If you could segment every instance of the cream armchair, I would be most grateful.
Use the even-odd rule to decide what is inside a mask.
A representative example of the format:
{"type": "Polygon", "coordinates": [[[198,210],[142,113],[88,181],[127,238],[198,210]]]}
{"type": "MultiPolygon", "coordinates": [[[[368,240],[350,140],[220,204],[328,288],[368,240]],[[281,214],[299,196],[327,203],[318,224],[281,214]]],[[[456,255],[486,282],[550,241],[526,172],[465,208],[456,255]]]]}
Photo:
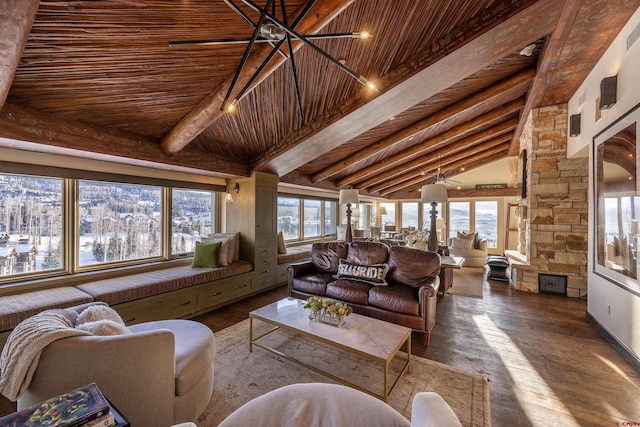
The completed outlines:
{"type": "Polygon", "coordinates": [[[450,237],[448,240],[448,245],[449,251],[452,256],[461,257],[465,258],[464,267],[483,267],[486,265],[488,258],[488,243],[486,239],[479,238],[473,233],[466,235],[461,235],[459,232],[458,237],[450,237]]]}
{"type": "MultiPolygon", "coordinates": [[[[128,326],[132,334],[104,336],[85,335],[66,338],[55,341],[44,348],[31,382],[25,393],[18,400],[18,411],[49,398],[93,382],[130,422],[133,427],[161,427],[189,421],[195,421],[205,409],[213,393],[215,342],[214,336],[209,328],[197,322],[186,320],[164,320],[128,326]]],[[[89,304],[73,307],[78,312],[89,304]]]]}
{"type": "Polygon", "coordinates": [[[285,386],[262,395],[244,404],[220,423],[218,427],[250,426],[255,427],[313,427],[317,426],[328,427],[356,426],[379,427],[460,427],[461,423],[451,408],[439,394],[431,392],[424,392],[416,394],[413,400],[411,422],[386,403],[366,393],[341,385],[318,383],[300,383],[285,386]]]}

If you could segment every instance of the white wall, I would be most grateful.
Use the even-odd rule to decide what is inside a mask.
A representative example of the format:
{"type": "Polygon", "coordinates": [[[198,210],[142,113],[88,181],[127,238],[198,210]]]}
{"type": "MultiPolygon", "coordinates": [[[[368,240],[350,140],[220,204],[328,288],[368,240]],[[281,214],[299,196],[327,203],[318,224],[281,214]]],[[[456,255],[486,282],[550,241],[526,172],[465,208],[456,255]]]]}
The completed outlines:
{"type": "MultiPolygon", "coordinates": [[[[638,9],[610,47],[569,102],[569,115],[581,113],[581,134],[576,137],[569,137],[567,157],[590,156],[590,190],[594,188],[593,174],[592,141],[594,136],[608,127],[640,102],[640,38],[627,52],[627,37],[640,23],[640,9],[638,9]],[[599,96],[601,79],[618,74],[617,103],[611,109],[602,111],[602,117],[596,121],[596,100],[599,96]],[[578,103],[582,97],[584,102],[578,103]]],[[[593,230],[594,208],[594,198],[591,192],[589,214],[588,289],[588,313],[624,347],[640,359],[640,297],[629,291],[593,273],[593,262],[594,234],[593,230]]]]}

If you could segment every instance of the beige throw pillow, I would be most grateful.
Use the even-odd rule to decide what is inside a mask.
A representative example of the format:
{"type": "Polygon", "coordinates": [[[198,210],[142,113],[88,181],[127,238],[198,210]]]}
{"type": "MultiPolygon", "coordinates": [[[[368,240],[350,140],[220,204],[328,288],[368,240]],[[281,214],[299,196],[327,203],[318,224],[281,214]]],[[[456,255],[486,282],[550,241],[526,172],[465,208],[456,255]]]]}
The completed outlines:
{"type": "Polygon", "coordinates": [[[207,237],[209,238],[202,238],[201,242],[206,244],[211,243],[216,243],[221,242],[221,245],[218,262],[218,266],[220,267],[229,265],[229,257],[231,254],[231,263],[233,260],[233,252],[229,251],[230,247],[229,243],[231,239],[227,238],[207,237]]]}
{"type": "Polygon", "coordinates": [[[453,238],[455,239],[451,239],[451,248],[458,249],[473,249],[473,239],[459,238],[453,238]]]}
{"type": "Polygon", "coordinates": [[[239,260],[240,240],[240,232],[228,232],[226,233],[214,233],[209,236],[209,238],[227,238],[233,241],[232,245],[234,249],[230,252],[233,256],[232,259],[228,258],[228,263],[239,260]]]}
{"type": "Polygon", "coordinates": [[[277,242],[278,254],[285,254],[287,253],[287,249],[285,243],[283,233],[284,232],[280,231],[277,236],[277,242]]]}

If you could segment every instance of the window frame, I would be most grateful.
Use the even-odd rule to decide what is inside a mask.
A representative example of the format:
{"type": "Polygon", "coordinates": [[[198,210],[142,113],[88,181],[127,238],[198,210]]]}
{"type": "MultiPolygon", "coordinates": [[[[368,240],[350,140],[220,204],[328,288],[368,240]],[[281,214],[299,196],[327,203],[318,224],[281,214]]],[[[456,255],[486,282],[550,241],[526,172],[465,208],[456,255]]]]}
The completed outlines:
{"type": "Polygon", "coordinates": [[[0,175],[29,177],[47,179],[62,179],[62,204],[61,208],[62,222],[62,251],[60,268],[23,273],[0,277],[1,287],[34,287],[35,283],[26,284],[26,281],[35,281],[45,279],[60,279],[78,273],[94,273],[122,268],[136,268],[193,256],[193,251],[185,253],[171,254],[171,224],[172,212],[171,195],[173,189],[210,192],[212,196],[212,210],[211,233],[220,230],[221,211],[222,207],[220,194],[226,192],[226,187],[221,185],[133,176],[100,172],[93,172],[48,166],[31,165],[0,161],[0,175]],[[160,255],[114,262],[80,265],[79,256],[80,217],[79,212],[79,189],[80,181],[89,181],[127,185],[137,185],[159,187],[161,218],[158,227],[160,231],[160,255]]]}
{"type": "Polygon", "coordinates": [[[337,237],[337,225],[339,222],[339,210],[338,199],[318,196],[311,196],[287,193],[280,192],[277,194],[276,209],[276,217],[280,216],[278,211],[279,205],[279,199],[283,198],[288,199],[293,199],[298,200],[298,213],[299,217],[298,230],[298,238],[285,238],[285,242],[292,243],[313,241],[317,241],[333,237],[337,237]],[[304,224],[305,220],[304,216],[305,204],[305,200],[316,201],[320,201],[320,206],[319,210],[321,218],[320,223],[320,234],[307,237],[304,233],[304,224]],[[326,213],[327,207],[326,203],[334,203],[336,207],[335,212],[334,224],[336,225],[336,232],[332,233],[326,233],[326,213]]]}

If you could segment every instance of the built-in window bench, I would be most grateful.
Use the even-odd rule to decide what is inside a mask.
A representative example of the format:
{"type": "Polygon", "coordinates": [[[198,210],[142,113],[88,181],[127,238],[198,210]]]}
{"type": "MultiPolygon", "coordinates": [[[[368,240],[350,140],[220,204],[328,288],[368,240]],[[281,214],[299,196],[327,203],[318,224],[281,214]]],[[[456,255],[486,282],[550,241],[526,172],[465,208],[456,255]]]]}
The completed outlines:
{"type": "Polygon", "coordinates": [[[237,261],[228,266],[219,268],[193,268],[189,265],[181,265],[140,273],[131,274],[67,286],[36,290],[16,294],[0,296],[0,348],[3,347],[12,329],[24,319],[47,309],[63,308],[94,301],[103,301],[118,311],[128,325],[153,320],[184,318],[192,317],[242,298],[258,291],[254,287],[255,274],[251,262],[237,261]]]}
{"type": "Polygon", "coordinates": [[[278,268],[277,283],[280,284],[287,283],[288,279],[288,275],[287,270],[288,266],[294,263],[310,260],[311,254],[311,243],[307,244],[287,247],[287,254],[278,254],[277,260],[278,268]]]}

